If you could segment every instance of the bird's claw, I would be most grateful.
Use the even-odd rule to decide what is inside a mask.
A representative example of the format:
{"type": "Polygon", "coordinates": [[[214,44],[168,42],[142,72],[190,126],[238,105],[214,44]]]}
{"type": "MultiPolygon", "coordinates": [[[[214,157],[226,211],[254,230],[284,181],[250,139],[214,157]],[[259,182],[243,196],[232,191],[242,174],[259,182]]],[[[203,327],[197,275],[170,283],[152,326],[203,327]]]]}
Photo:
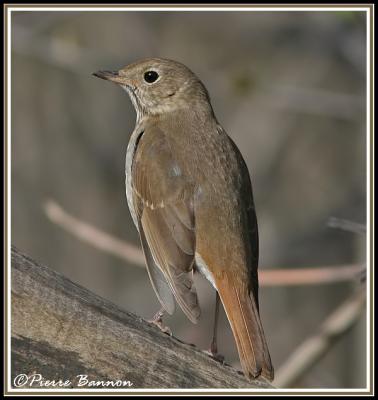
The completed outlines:
{"type": "Polygon", "coordinates": [[[170,336],[172,336],[172,332],[170,328],[169,327],[164,325],[162,320],[163,312],[159,311],[151,320],[148,320],[148,322],[153,324],[159,328],[162,332],[167,334],[170,336]]]}
{"type": "Polygon", "coordinates": [[[212,342],[210,346],[210,349],[206,351],[205,352],[211,356],[213,358],[218,361],[222,363],[224,362],[224,356],[218,353],[217,348],[217,347],[216,343],[212,342]]]}

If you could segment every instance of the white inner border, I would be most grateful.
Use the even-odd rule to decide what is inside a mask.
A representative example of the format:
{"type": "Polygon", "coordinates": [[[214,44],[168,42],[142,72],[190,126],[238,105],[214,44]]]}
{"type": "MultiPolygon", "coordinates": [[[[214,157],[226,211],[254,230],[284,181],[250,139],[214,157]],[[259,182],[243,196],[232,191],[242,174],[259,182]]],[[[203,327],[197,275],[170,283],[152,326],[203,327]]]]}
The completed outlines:
{"type": "MultiPolygon", "coordinates": [[[[184,6],[178,7],[161,6],[157,7],[110,7],[54,7],[9,7],[7,9],[7,33],[8,37],[7,48],[7,127],[8,145],[7,149],[8,155],[8,173],[7,177],[8,187],[7,231],[9,240],[9,245],[7,250],[8,260],[8,281],[7,304],[9,320],[8,329],[8,361],[7,365],[9,376],[8,386],[7,390],[11,393],[26,393],[41,392],[52,393],[57,392],[78,393],[82,392],[109,393],[146,392],[154,393],[175,392],[196,392],[200,393],[213,392],[223,392],[227,393],[248,392],[254,393],[263,392],[269,392],[274,393],[275,390],[286,393],[306,392],[310,393],[333,392],[341,392],[350,393],[370,390],[370,324],[375,322],[369,319],[370,311],[370,255],[370,164],[374,162],[374,148],[373,152],[373,160],[370,159],[370,108],[371,104],[370,91],[370,30],[374,28],[370,26],[370,7],[287,7],[260,7],[256,6],[244,7],[188,7],[184,6]],[[233,12],[237,11],[260,12],[300,11],[304,12],[317,11],[329,12],[336,11],[358,11],[366,12],[366,105],[367,113],[366,117],[367,141],[366,153],[367,189],[367,216],[366,227],[367,275],[366,273],[367,305],[366,311],[367,319],[367,348],[366,367],[367,387],[358,389],[250,389],[246,388],[242,389],[123,389],[93,389],[89,388],[77,389],[47,389],[43,388],[35,389],[12,389],[10,380],[11,362],[10,344],[11,334],[11,304],[10,300],[11,288],[11,270],[10,266],[11,254],[10,246],[11,242],[11,134],[11,24],[11,13],[20,11],[28,11],[33,12],[53,11],[92,12],[123,11],[127,12],[140,11],[146,12],[153,11],[178,11],[182,12],[189,11],[216,11],[233,12]]],[[[374,368],[374,354],[371,361],[372,368],[374,368]]],[[[372,53],[374,61],[374,47],[372,53]]]]}

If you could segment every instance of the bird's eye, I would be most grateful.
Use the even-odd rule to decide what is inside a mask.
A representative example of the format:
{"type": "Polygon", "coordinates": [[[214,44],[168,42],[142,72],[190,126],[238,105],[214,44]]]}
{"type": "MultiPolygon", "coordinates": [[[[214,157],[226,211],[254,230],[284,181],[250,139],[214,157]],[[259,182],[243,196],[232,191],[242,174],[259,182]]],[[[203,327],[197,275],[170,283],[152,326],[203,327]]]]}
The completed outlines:
{"type": "Polygon", "coordinates": [[[152,70],[150,71],[145,72],[144,76],[144,80],[148,83],[152,83],[156,81],[159,77],[158,73],[155,71],[152,70]]]}

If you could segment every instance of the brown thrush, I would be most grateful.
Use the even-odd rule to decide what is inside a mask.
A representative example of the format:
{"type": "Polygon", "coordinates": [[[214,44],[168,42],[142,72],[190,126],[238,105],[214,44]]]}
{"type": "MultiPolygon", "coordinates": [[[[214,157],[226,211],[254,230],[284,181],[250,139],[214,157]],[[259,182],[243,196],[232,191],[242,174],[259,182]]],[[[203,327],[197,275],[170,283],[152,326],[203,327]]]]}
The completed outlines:
{"type": "Polygon", "coordinates": [[[152,285],[164,310],[172,314],[175,308],[174,298],[190,320],[196,324],[200,314],[200,310],[192,276],[195,267],[210,281],[219,294],[235,338],[243,371],[248,378],[255,378],[261,375],[273,380],[273,368],[259,315],[258,300],[258,229],[250,179],[247,167],[238,148],[226,133],[215,117],[207,90],[199,79],[186,66],[171,60],[153,58],[134,63],[118,71],[99,71],[93,75],[116,83],[128,92],[137,113],[136,125],[127,148],[126,163],[126,192],[129,208],[139,233],[152,285]]]}

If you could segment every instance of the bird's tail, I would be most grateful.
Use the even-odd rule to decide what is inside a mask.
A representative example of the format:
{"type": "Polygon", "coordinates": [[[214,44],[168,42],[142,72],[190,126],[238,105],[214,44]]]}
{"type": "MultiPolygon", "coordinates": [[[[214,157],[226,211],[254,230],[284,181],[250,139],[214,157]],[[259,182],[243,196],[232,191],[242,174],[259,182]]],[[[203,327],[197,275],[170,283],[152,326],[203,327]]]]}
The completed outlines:
{"type": "Polygon", "coordinates": [[[269,353],[259,314],[255,300],[246,287],[244,290],[239,288],[240,285],[235,285],[233,277],[228,274],[221,279],[216,279],[216,285],[227,316],[231,326],[236,343],[242,368],[246,376],[251,379],[256,378],[261,375],[269,380],[273,380],[274,372],[269,353]]]}

